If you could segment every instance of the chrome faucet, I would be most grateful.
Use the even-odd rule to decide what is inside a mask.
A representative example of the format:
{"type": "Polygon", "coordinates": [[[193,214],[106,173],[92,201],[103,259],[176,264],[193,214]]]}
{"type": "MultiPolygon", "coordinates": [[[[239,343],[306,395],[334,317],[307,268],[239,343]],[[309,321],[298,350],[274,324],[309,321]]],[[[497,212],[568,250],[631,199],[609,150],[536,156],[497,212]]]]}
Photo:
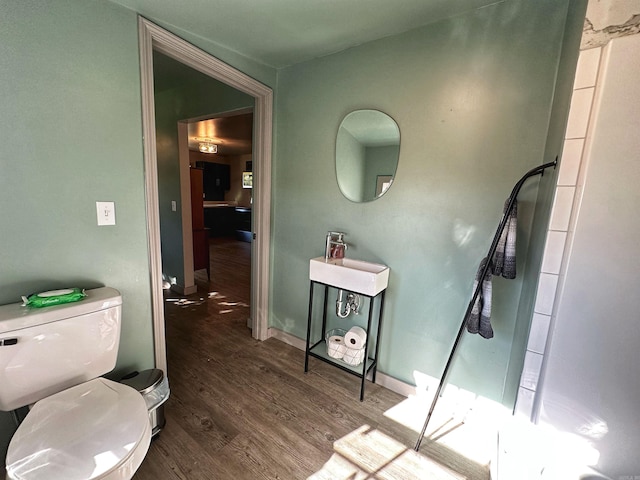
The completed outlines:
{"type": "Polygon", "coordinates": [[[325,255],[325,262],[332,258],[338,258],[336,259],[344,258],[346,249],[349,247],[344,241],[344,237],[346,234],[342,232],[335,232],[329,231],[326,236],[325,255]]]}

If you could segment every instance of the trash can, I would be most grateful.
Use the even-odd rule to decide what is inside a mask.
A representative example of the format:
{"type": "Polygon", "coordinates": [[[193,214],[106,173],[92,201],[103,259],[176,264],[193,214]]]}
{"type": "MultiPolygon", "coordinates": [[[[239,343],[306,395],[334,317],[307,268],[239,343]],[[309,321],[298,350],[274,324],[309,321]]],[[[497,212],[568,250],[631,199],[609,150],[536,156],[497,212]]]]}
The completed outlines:
{"type": "Polygon", "coordinates": [[[164,415],[164,404],[169,398],[170,392],[168,380],[164,375],[163,371],[159,369],[150,369],[139,372],[135,371],[124,376],[119,382],[129,386],[137,390],[143,397],[146,403],[152,428],[152,437],[155,437],[162,429],[166,422],[164,415]]]}

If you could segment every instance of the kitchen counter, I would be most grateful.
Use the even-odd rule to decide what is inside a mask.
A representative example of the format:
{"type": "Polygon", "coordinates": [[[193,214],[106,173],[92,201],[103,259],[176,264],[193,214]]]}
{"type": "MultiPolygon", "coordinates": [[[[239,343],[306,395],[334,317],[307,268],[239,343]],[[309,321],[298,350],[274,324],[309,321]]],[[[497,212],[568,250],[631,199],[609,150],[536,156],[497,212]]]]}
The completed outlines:
{"type": "Polygon", "coordinates": [[[233,201],[204,201],[203,204],[204,208],[215,208],[230,207],[234,208],[237,207],[237,202],[233,201]]]}

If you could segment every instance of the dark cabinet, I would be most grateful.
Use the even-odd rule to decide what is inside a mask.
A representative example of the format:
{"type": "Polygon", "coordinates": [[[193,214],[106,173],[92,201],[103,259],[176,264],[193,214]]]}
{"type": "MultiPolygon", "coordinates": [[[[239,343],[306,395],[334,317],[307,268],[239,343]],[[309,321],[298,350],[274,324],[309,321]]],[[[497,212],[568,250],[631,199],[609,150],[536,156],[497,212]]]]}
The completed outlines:
{"type": "Polygon", "coordinates": [[[251,232],[251,208],[237,207],[235,209],[235,218],[236,222],[235,229],[245,231],[251,232]]]}
{"type": "Polygon", "coordinates": [[[230,165],[208,162],[200,161],[195,163],[198,168],[202,168],[204,173],[203,178],[204,196],[204,200],[209,201],[220,201],[224,200],[224,192],[230,189],[230,165]]]}
{"type": "Polygon", "coordinates": [[[235,218],[234,215],[235,211],[235,207],[217,206],[204,208],[204,220],[206,228],[208,228],[211,237],[222,237],[233,236],[235,229],[234,222],[235,218]]]}
{"type": "Polygon", "coordinates": [[[252,238],[252,232],[251,209],[244,207],[236,207],[235,212],[235,217],[236,239],[247,242],[251,242],[252,238]]]}
{"type": "Polygon", "coordinates": [[[250,241],[251,231],[251,209],[244,207],[236,207],[212,205],[204,208],[204,223],[209,232],[210,237],[226,237],[235,236],[240,239],[246,241],[250,241]]]}

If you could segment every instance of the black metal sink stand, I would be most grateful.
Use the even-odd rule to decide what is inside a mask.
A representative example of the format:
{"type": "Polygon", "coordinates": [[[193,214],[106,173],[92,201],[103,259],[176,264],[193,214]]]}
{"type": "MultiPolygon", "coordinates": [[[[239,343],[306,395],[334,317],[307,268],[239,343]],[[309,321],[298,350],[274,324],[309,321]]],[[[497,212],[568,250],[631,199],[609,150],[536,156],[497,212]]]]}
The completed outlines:
{"type": "Polygon", "coordinates": [[[384,306],[385,289],[374,296],[363,294],[359,292],[354,292],[369,299],[369,305],[367,329],[367,337],[371,339],[371,330],[372,324],[374,299],[380,297],[379,305],[375,347],[375,351],[373,357],[369,357],[370,340],[366,341],[364,359],[361,366],[351,366],[338,359],[334,359],[327,354],[326,339],[325,341],[326,331],[327,308],[328,298],[328,288],[340,288],[312,280],[311,279],[310,284],[308,318],[304,372],[308,373],[309,355],[320,360],[337,367],[346,372],[361,378],[360,401],[363,401],[364,397],[365,380],[368,373],[372,371],[372,381],[375,382],[377,367],[380,335],[382,324],[382,318],[384,306]],[[311,345],[311,333],[314,287],[316,284],[324,286],[324,301],[323,306],[321,339],[311,345]]]}

